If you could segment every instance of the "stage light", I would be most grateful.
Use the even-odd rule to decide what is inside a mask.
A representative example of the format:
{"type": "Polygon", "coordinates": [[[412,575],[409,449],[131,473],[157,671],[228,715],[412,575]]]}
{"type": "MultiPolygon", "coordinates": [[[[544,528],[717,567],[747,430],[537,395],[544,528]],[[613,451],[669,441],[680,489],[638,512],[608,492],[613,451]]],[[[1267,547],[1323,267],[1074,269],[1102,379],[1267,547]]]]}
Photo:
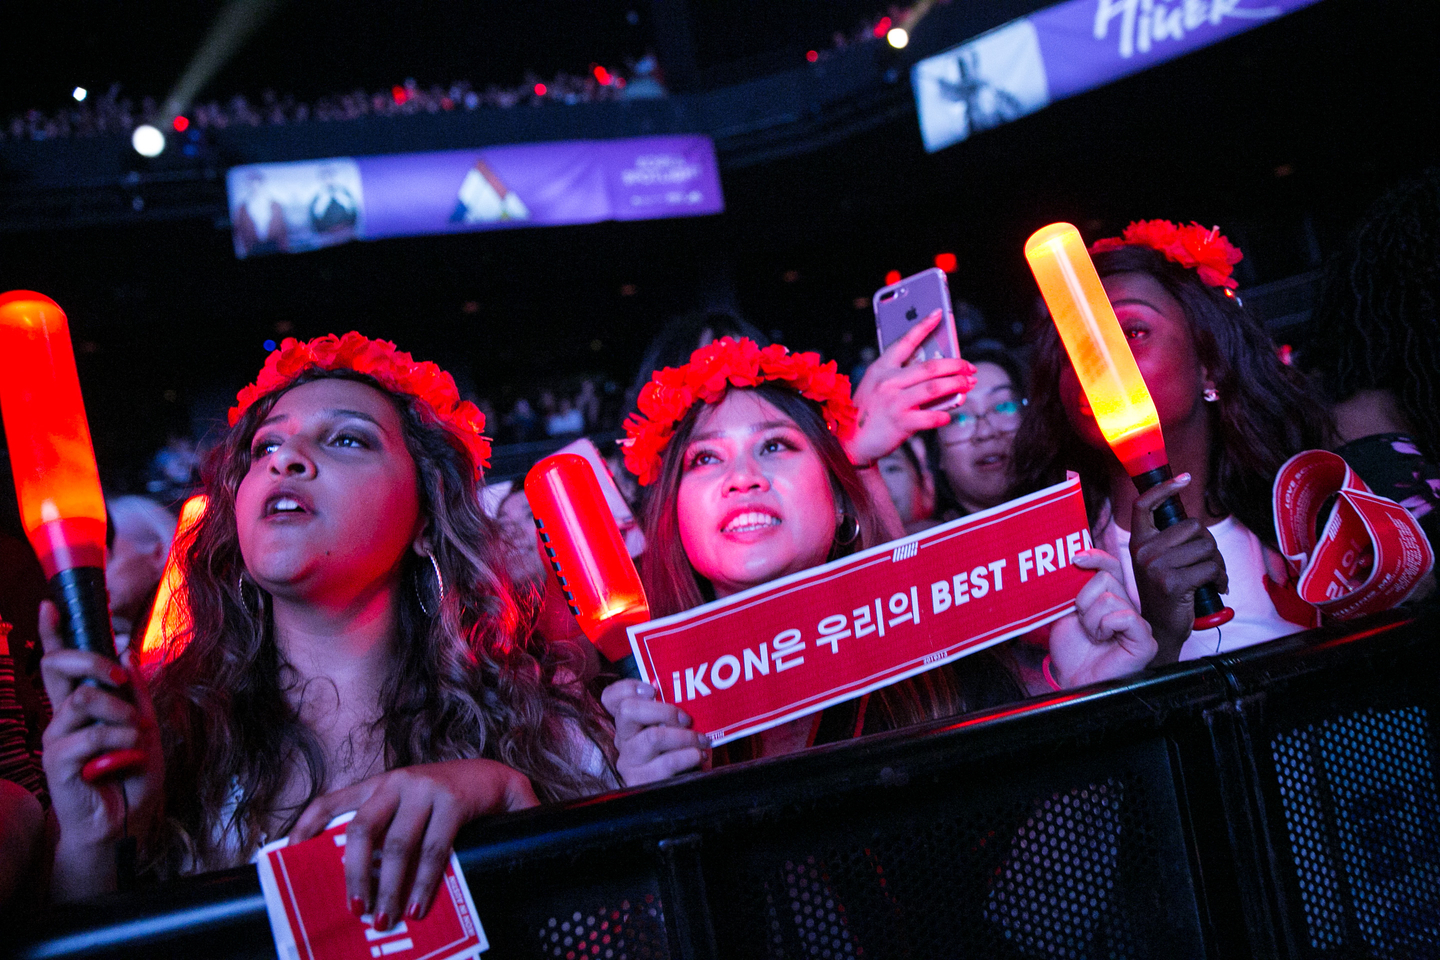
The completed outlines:
{"type": "Polygon", "coordinates": [[[135,129],[132,135],[132,145],[136,152],[145,157],[155,157],[161,154],[166,146],[165,136],[160,130],[149,124],[142,124],[135,129]]]}
{"type": "Polygon", "coordinates": [[[409,96],[407,90],[402,86],[397,85],[392,87],[392,97],[397,105],[403,105],[408,100],[409,96]]]}
{"type": "Polygon", "coordinates": [[[543,83],[536,83],[534,87],[534,92],[536,96],[543,97],[546,95],[548,87],[543,83]]]}
{"type": "Polygon", "coordinates": [[[809,50],[806,54],[807,61],[812,64],[818,61],[819,56],[817,50],[809,50]]]}
{"type": "Polygon", "coordinates": [[[958,264],[957,258],[955,254],[946,252],[937,254],[934,259],[934,265],[946,273],[952,273],[956,271],[958,264]]]}
{"type": "Polygon", "coordinates": [[[179,132],[183,132],[188,129],[190,123],[187,117],[178,114],[172,121],[172,125],[175,131],[179,132]]]}
{"type": "Polygon", "coordinates": [[[873,35],[877,38],[886,37],[893,25],[893,20],[889,17],[885,15],[876,25],[873,29],[873,35]]]}
{"type": "Polygon", "coordinates": [[[610,85],[613,81],[613,76],[603,65],[596,65],[593,69],[593,74],[596,80],[602,85],[610,85]]]}
{"type": "Polygon", "coordinates": [[[894,27],[887,32],[886,39],[891,46],[896,49],[902,49],[907,46],[909,39],[907,31],[900,27],[894,27]]]}
{"type": "Polygon", "coordinates": [[[83,102],[89,94],[85,87],[77,86],[72,92],[72,96],[76,102],[83,102]]]}
{"type": "Polygon", "coordinates": [[[902,278],[902,274],[897,270],[890,270],[885,274],[884,281],[886,285],[892,285],[899,282],[902,278]]]}
{"type": "Polygon", "coordinates": [[[273,339],[267,339],[262,344],[264,351],[271,352],[275,350],[277,345],[273,339]]]}

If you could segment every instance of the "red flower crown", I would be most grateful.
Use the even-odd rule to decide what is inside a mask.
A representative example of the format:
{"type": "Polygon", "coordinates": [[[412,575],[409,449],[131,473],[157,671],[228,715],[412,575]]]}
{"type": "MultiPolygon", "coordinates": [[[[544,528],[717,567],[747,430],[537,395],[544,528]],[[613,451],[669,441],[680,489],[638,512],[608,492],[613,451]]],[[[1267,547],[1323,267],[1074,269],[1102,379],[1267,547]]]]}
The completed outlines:
{"type": "Polygon", "coordinates": [[[820,404],[828,427],[843,442],[855,430],[857,411],[852,401],[849,378],[837,372],[835,361],[821,362],[818,353],[791,353],[778,343],[761,349],[751,340],[727,337],[695,350],[686,366],[658,370],[638,396],[639,414],[631,414],[625,424],[624,461],[643,487],[652,483],[661,475],[662,455],[680,421],[697,402],[717,403],[730,387],[753,387],[765,382],[777,382],[820,404]]]}
{"type": "Polygon", "coordinates": [[[1107,252],[1129,245],[1146,246],[1161,252],[1169,260],[1189,269],[1196,269],[1203,283],[1232,291],[1239,286],[1231,275],[1234,264],[1243,259],[1243,253],[1218,231],[1218,226],[1208,230],[1196,222],[1181,227],[1165,219],[1131,222],[1121,236],[1098,240],[1089,248],[1092,254],[1107,252]]]}
{"type": "Polygon", "coordinates": [[[290,384],[307,370],[348,370],[370,376],[388,391],[416,398],[429,416],[456,436],[468,449],[476,465],[477,476],[489,463],[491,442],[482,435],[486,419],[474,403],[460,399],[453,377],[433,362],[416,362],[409,353],[399,351],[392,342],[369,339],[352,330],[341,337],[331,334],[303,343],[288,337],[269,355],[256,381],[238,392],[236,405],[227,412],[231,427],[256,400],[290,384]]]}

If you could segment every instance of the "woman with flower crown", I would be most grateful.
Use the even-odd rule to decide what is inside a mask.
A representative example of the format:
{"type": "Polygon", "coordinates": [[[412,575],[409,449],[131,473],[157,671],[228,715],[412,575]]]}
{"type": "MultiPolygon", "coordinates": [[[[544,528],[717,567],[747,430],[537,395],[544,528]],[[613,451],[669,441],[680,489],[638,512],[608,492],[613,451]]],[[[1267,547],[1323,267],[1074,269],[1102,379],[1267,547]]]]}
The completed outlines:
{"type": "Polygon", "coordinates": [[[427,911],[459,826],[477,816],[595,792],[614,784],[603,714],[582,690],[558,680],[544,652],[528,645],[492,523],[481,511],[477,485],[489,454],[482,416],[440,368],[353,332],[302,343],[287,339],[230,411],[230,427],[207,465],[207,509],[182,559],[192,628],[177,640],[178,651],[153,677],[58,644],[53,610],[42,611],[48,635],[43,670],[56,717],[45,735],[45,765],[59,828],[52,892],[66,899],[114,888],[119,841],[127,834],[139,841],[139,865],[161,876],[243,865],[267,839],[312,837],[340,812],[358,810],[347,831],[346,888],[354,914],[372,914],[378,929],[427,911]],[[79,771],[95,755],[140,746],[147,765],[120,780],[85,783],[79,771]],[[79,683],[86,678],[131,689],[128,699],[79,683]],[[377,883],[370,878],[371,851],[381,856],[377,883]]]}
{"type": "Polygon", "coordinates": [[[1330,430],[1327,410],[1305,378],[1279,360],[1276,346],[1237,295],[1232,270],[1243,254],[1215,229],[1156,220],[1131,223],[1122,236],[1094,243],[1094,262],[1156,405],[1175,478],[1140,494],[1103,440],[1054,328],[1046,323],[1038,339],[1030,407],[1014,444],[1018,490],[1036,489],[1076,469],[1082,478],[1097,545],[1122,558],[1126,586],[1153,629],[1159,648],[1156,665],[1227,651],[1313,626],[1314,613],[1287,586],[1286,567],[1275,547],[1271,488],[1280,465],[1300,450],[1325,447],[1330,430]],[[1221,627],[1192,632],[1194,591],[1204,583],[1215,583],[1236,617],[1221,627]],[[1160,532],[1155,528],[1152,511],[1171,494],[1179,494],[1190,519],[1160,532]]]}
{"type": "MultiPolygon", "coordinates": [[[[639,397],[640,414],[627,422],[626,464],[644,486],[655,485],[643,517],[648,549],[642,576],[653,616],[670,615],[892,539],[876,504],[890,505],[874,464],[915,432],[948,421],[948,414],[922,409],[929,400],[973,387],[972,367],[957,360],[904,364],[939,320],[938,311],[886,351],[871,367],[860,389],[863,412],[851,401],[848,379],[816,356],[727,338],[696,350],[687,366],[659,371],[639,397]]],[[[782,755],[821,742],[964,711],[1021,696],[1020,688],[997,656],[987,651],[879,691],[865,705],[858,701],[764,731],[728,757],[782,755]]],[[[1052,633],[1052,645],[1074,683],[1130,672],[1132,661],[1153,656],[1153,638],[1120,587],[1118,562],[1095,551],[1077,556],[1075,564],[1098,572],[1079,597],[1080,616],[1063,619],[1052,633]]],[[[617,769],[630,785],[654,781],[700,766],[708,757],[707,742],[679,707],[655,701],[655,689],[636,680],[618,680],[606,689],[602,699],[616,720],[617,769]]]]}

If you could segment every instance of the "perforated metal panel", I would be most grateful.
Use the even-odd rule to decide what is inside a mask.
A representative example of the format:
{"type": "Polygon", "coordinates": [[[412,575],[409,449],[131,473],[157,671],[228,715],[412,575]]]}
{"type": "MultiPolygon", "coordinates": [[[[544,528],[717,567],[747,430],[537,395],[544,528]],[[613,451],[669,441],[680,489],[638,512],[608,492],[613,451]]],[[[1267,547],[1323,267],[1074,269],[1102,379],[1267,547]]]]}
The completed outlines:
{"type": "Polygon", "coordinates": [[[1435,773],[1435,743],[1429,711],[1419,706],[1384,710],[1366,710],[1288,730],[1272,738],[1271,747],[1310,949],[1403,960],[1440,956],[1440,802],[1435,773]]]}
{"type": "Polygon", "coordinates": [[[723,956],[766,956],[773,960],[869,958],[1042,957],[1075,959],[1202,956],[1197,929],[1182,918],[1194,907],[1193,893],[1175,880],[1187,870],[1178,832],[1155,829],[1162,812],[1152,778],[1130,771],[1057,789],[1052,785],[1027,795],[977,800],[956,793],[889,821],[884,810],[826,811],[827,828],[817,831],[802,817],[744,851],[707,852],[707,860],[723,856],[708,879],[723,956]]]}
{"type": "Polygon", "coordinates": [[[646,893],[633,904],[627,899],[613,906],[601,906],[586,910],[574,910],[567,916],[549,916],[539,930],[540,956],[557,960],[668,960],[670,955],[666,941],[659,897],[646,893]]]}

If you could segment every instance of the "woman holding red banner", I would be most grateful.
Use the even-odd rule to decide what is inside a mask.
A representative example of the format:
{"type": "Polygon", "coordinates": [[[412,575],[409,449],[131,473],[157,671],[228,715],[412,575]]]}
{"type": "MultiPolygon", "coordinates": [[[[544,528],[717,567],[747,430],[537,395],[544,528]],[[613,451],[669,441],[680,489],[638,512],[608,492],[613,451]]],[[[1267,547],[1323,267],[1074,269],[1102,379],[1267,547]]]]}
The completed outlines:
{"type": "MultiPolygon", "coordinates": [[[[922,409],[927,401],[974,386],[967,363],[950,359],[904,365],[939,320],[938,311],[900,340],[870,367],[853,404],[847,380],[813,354],[792,354],[778,344],[762,349],[750,341],[725,339],[695,351],[686,367],[659,371],[639,399],[642,415],[627,422],[626,464],[643,485],[655,485],[644,520],[649,549],[642,573],[653,616],[668,616],[893,539],[876,508],[887,497],[873,464],[918,431],[949,421],[948,413],[922,409]]],[[[1020,698],[1022,690],[998,656],[985,652],[884,689],[861,700],[764,731],[727,757],[782,755],[816,744],[1020,698]]],[[[1153,638],[1119,584],[1119,563],[1095,551],[1077,556],[1076,565],[1098,572],[1079,597],[1081,616],[1063,619],[1055,629],[1057,661],[1076,682],[1131,672],[1133,660],[1153,656],[1153,638]]],[[[646,783],[699,767],[708,757],[707,742],[679,707],[655,701],[655,689],[634,680],[619,680],[602,697],[616,721],[617,767],[628,784],[646,783]]]]}
{"type": "Polygon", "coordinates": [[[1314,611],[1288,589],[1284,560],[1275,549],[1271,485],[1282,463],[1299,450],[1324,447],[1331,427],[1323,404],[1301,374],[1282,363],[1269,336],[1236,295],[1232,270],[1243,254],[1216,230],[1161,221],[1132,222],[1121,237],[1099,240],[1091,247],[1095,265],[1156,406],[1175,478],[1140,494],[1103,439],[1053,325],[1040,330],[1030,407],[1014,445],[1017,490],[1039,489],[1074,469],[1082,477],[1096,544],[1122,559],[1126,587],[1153,629],[1159,648],[1156,665],[1213,654],[1282,636],[1314,624],[1314,611]],[[1192,633],[1194,591],[1206,583],[1215,583],[1236,615],[1229,624],[1192,633]],[[1154,526],[1153,509],[1178,493],[1190,518],[1161,532],[1154,526]]]}
{"type": "Polygon", "coordinates": [[[599,707],[523,640],[522,619],[505,575],[498,535],[482,511],[476,487],[490,450],[479,410],[460,399],[448,373],[353,332],[302,343],[286,340],[230,412],[231,427],[208,465],[208,505],[181,564],[192,626],[177,655],[147,679],[129,658],[126,668],[59,644],[53,610],[46,610],[45,680],[57,713],[46,735],[45,765],[59,827],[54,895],[72,899],[114,887],[119,843],[127,833],[139,840],[139,865],[162,876],[243,865],[267,839],[314,837],[340,812],[359,810],[347,831],[346,888],[354,914],[371,913],[379,930],[427,911],[459,826],[477,816],[595,792],[616,782],[603,749],[610,736],[599,707]],[[97,753],[139,745],[151,754],[148,766],[121,781],[86,783],[79,772],[97,753]],[[133,703],[80,680],[131,686],[133,703]],[[370,877],[371,851],[380,859],[378,884],[370,877]]]}

